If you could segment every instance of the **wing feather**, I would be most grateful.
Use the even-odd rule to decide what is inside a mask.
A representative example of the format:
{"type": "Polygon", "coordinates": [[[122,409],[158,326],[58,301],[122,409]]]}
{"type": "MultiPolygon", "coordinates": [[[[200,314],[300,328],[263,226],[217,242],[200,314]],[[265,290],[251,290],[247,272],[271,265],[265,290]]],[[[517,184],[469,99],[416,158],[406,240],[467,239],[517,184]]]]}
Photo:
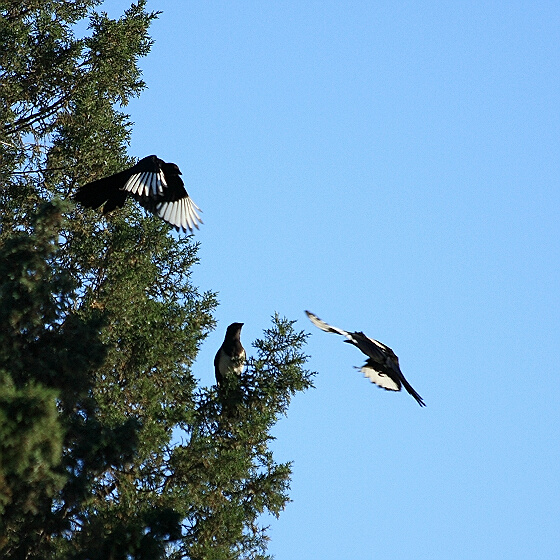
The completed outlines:
{"type": "Polygon", "coordinates": [[[323,331],[341,335],[346,337],[350,340],[352,340],[352,337],[350,333],[339,328],[328,324],[320,319],[319,317],[307,310],[305,312],[311,322],[317,327],[323,331]]]}
{"type": "Polygon", "coordinates": [[[392,378],[382,371],[368,360],[359,370],[363,373],[365,377],[369,379],[377,385],[387,390],[400,391],[401,386],[397,379],[392,378]]]}

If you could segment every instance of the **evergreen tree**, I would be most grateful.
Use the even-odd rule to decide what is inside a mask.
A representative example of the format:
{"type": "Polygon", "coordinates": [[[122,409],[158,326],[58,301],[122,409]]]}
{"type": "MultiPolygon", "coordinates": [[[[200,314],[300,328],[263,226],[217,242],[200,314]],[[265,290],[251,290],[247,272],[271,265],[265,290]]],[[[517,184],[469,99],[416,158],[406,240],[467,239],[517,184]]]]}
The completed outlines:
{"type": "Polygon", "coordinates": [[[192,368],[200,345],[214,325],[212,313],[217,304],[214,292],[201,293],[190,283],[190,270],[197,262],[197,244],[189,237],[171,235],[169,226],[132,203],[103,219],[97,212],[77,208],[67,200],[79,185],[114,172],[133,163],[125,154],[132,126],[122,107],[144,88],[137,60],[150,51],[149,25],[158,14],[146,12],[144,0],[132,5],[118,21],[95,9],[101,1],[0,0],[0,314],[0,556],[4,558],[54,559],[265,558],[267,530],[258,523],[262,513],[279,514],[288,499],[290,464],[276,464],[269,448],[271,427],[287,409],[292,395],[311,386],[311,373],[305,370],[305,334],[295,331],[292,322],[275,315],[239,380],[239,395],[232,412],[224,416],[215,387],[199,387],[192,368]],[[87,16],[89,20],[88,36],[77,38],[74,27],[87,16]]]}

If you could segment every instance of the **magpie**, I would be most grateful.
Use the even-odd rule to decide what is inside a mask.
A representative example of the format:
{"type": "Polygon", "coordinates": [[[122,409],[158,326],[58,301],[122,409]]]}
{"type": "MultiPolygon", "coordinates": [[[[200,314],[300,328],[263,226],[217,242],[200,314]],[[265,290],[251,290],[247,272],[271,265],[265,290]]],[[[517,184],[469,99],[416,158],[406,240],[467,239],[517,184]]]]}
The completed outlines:
{"type": "Polygon", "coordinates": [[[227,328],[224,341],[216,354],[214,361],[216,381],[219,389],[223,389],[229,374],[232,373],[239,376],[243,370],[246,357],[246,353],[240,341],[240,335],[243,323],[232,323],[227,328]]]}
{"type": "Polygon", "coordinates": [[[165,162],[154,155],[150,155],[137,162],[133,167],[107,177],[86,184],[79,188],[74,196],[74,200],[89,208],[96,209],[103,204],[103,214],[107,214],[116,208],[122,208],[128,196],[132,197],[143,207],[180,231],[194,230],[202,221],[198,213],[200,209],[192,200],[184,187],[184,183],[180,176],[181,172],[177,164],[165,162]]]}
{"type": "Polygon", "coordinates": [[[424,401],[408,382],[400,370],[398,358],[391,348],[378,341],[368,337],[362,332],[349,332],[327,324],[311,312],[305,311],[306,315],[315,326],[324,331],[341,335],[346,337],[345,342],[352,344],[364,353],[368,358],[363,366],[359,370],[374,383],[387,390],[400,391],[402,386],[413,396],[421,407],[425,406],[424,401]]]}

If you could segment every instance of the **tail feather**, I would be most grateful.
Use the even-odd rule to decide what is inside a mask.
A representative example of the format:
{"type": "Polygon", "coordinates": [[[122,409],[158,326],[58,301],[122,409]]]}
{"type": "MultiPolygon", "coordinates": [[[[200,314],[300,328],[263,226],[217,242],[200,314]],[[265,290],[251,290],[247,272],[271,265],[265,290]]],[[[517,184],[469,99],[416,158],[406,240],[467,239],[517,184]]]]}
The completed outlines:
{"type": "Polygon", "coordinates": [[[96,209],[104,204],[103,213],[105,214],[118,207],[122,207],[126,199],[126,192],[120,190],[121,182],[118,176],[113,175],[108,177],[97,180],[80,187],[74,196],[74,200],[80,203],[85,207],[96,209]]]}
{"type": "Polygon", "coordinates": [[[418,403],[421,407],[422,407],[426,406],[422,398],[413,388],[403,376],[402,375],[401,380],[403,385],[406,390],[418,403]]]}

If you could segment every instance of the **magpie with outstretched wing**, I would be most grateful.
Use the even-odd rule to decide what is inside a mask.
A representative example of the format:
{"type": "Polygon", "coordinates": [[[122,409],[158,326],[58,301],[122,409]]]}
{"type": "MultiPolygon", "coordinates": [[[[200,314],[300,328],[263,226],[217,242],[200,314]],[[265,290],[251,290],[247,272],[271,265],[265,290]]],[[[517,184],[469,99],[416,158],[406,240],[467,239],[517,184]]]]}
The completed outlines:
{"type": "Polygon", "coordinates": [[[363,366],[359,370],[374,383],[387,390],[400,391],[402,386],[414,397],[420,406],[425,406],[424,401],[408,382],[400,370],[398,358],[391,348],[376,340],[368,337],[362,332],[349,332],[326,323],[309,311],[304,311],[313,324],[323,331],[338,334],[346,337],[345,342],[352,344],[364,353],[368,358],[363,366]]]}
{"type": "Polygon", "coordinates": [[[202,221],[198,213],[200,209],[192,200],[185,189],[180,170],[176,164],[165,162],[154,155],[150,155],[137,162],[133,167],[107,177],[86,184],[79,188],[73,199],[86,207],[96,209],[103,205],[103,214],[107,214],[116,208],[121,208],[129,196],[134,198],[140,205],[177,229],[186,232],[195,230],[202,221]]]}

